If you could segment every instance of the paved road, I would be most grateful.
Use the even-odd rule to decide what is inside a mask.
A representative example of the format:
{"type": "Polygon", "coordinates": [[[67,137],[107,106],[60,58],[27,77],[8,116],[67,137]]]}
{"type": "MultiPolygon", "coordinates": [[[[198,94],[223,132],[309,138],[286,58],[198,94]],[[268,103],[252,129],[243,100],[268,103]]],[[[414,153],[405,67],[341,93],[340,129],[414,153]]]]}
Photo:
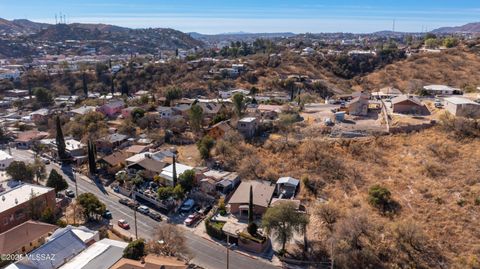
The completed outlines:
{"type": "MultiPolygon", "coordinates": [[[[226,248],[217,244],[205,239],[189,231],[185,231],[187,245],[193,257],[191,262],[208,269],[222,269],[227,268],[226,255],[226,248]]],[[[76,177],[83,177],[77,181],[78,183],[78,189],[79,193],[84,193],[89,192],[95,194],[106,206],[112,212],[113,218],[112,223],[116,224],[119,219],[125,219],[130,223],[131,227],[130,233],[134,234],[134,211],[118,202],[119,198],[115,195],[106,191],[102,186],[95,185],[92,181],[85,176],[76,173],[76,177]]],[[[229,257],[230,269],[269,269],[278,268],[266,262],[243,255],[236,252],[230,251],[229,257]]],[[[161,223],[155,221],[148,217],[137,212],[137,220],[138,236],[146,239],[151,238],[155,229],[159,227],[161,223]]],[[[12,155],[15,159],[28,162],[32,162],[33,154],[29,151],[12,149],[12,155]]],[[[67,178],[69,178],[60,168],[57,164],[53,163],[47,165],[47,172],[54,168],[67,178]]],[[[73,179],[68,179],[69,189],[75,190],[75,185],[73,179]]]]}

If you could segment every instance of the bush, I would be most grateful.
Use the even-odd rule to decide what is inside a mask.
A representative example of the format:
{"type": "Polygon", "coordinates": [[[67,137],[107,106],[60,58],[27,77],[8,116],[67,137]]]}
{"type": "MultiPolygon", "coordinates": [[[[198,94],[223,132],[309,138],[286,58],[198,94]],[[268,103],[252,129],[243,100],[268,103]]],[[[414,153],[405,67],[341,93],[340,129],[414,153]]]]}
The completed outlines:
{"type": "Polygon", "coordinates": [[[124,249],[123,256],[125,258],[136,260],[140,260],[145,254],[145,243],[143,239],[138,239],[129,243],[127,247],[124,249]]]}
{"type": "Polygon", "coordinates": [[[373,185],[369,190],[369,196],[368,200],[371,205],[379,209],[384,213],[391,211],[395,211],[398,206],[398,205],[391,197],[391,192],[386,188],[379,185],[373,185]]]}
{"type": "Polygon", "coordinates": [[[225,223],[223,222],[212,222],[211,219],[207,219],[206,221],[205,219],[205,225],[207,234],[212,237],[221,240],[226,240],[226,236],[222,229],[225,223]]]}
{"type": "Polygon", "coordinates": [[[253,222],[248,225],[247,230],[250,235],[255,236],[257,233],[258,227],[256,223],[254,222],[253,222]]]}

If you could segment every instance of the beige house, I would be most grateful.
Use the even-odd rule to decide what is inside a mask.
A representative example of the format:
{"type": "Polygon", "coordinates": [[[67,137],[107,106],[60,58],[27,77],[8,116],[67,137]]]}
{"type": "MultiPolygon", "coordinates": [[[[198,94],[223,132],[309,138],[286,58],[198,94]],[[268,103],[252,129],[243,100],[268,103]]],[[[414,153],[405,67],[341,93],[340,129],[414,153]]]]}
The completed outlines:
{"type": "Polygon", "coordinates": [[[256,215],[262,215],[266,211],[269,206],[274,194],[275,190],[275,186],[271,182],[265,181],[243,181],[236,190],[228,202],[230,213],[234,214],[238,214],[242,216],[247,216],[248,212],[250,192],[250,186],[252,186],[253,192],[253,210],[256,215]]]}
{"type": "Polygon", "coordinates": [[[41,222],[38,222],[29,220],[4,232],[0,234],[0,254],[23,254],[27,253],[41,245],[45,242],[47,237],[57,228],[57,226],[41,222]]]}
{"type": "Polygon", "coordinates": [[[443,99],[445,100],[445,109],[451,113],[453,115],[458,117],[479,118],[480,116],[480,104],[470,100],[470,99],[459,97],[451,97],[443,99]]]}

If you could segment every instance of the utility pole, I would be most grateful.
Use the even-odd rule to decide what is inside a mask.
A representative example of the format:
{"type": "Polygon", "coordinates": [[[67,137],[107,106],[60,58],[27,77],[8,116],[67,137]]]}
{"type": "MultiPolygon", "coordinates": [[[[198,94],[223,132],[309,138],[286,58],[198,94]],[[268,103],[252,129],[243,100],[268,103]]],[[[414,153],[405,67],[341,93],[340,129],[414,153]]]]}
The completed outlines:
{"type": "Polygon", "coordinates": [[[135,203],[134,207],[133,205],[134,217],[135,234],[136,241],[138,239],[137,222],[137,213],[136,202],[135,195],[136,187],[135,185],[133,195],[133,199],[135,203]]]}
{"type": "Polygon", "coordinates": [[[227,250],[226,248],[227,257],[226,262],[227,260],[227,267],[225,268],[229,269],[229,234],[227,234],[227,247],[226,245],[227,250]]]}

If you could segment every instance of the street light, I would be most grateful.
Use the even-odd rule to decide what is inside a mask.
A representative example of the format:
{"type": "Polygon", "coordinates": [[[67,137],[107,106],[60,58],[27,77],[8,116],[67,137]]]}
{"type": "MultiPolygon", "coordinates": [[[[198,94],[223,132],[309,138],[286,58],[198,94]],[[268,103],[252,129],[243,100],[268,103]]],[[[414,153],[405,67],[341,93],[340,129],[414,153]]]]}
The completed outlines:
{"type": "Polygon", "coordinates": [[[229,235],[227,232],[227,243],[226,247],[227,259],[226,258],[227,262],[227,269],[229,269],[229,251],[231,247],[235,246],[235,244],[230,244],[229,239],[229,235]]]}
{"type": "Polygon", "coordinates": [[[137,210],[136,206],[137,204],[135,197],[136,199],[135,195],[136,187],[134,184],[133,195],[134,204],[133,208],[134,214],[134,218],[135,234],[136,240],[138,239],[137,222],[137,210]]]}

